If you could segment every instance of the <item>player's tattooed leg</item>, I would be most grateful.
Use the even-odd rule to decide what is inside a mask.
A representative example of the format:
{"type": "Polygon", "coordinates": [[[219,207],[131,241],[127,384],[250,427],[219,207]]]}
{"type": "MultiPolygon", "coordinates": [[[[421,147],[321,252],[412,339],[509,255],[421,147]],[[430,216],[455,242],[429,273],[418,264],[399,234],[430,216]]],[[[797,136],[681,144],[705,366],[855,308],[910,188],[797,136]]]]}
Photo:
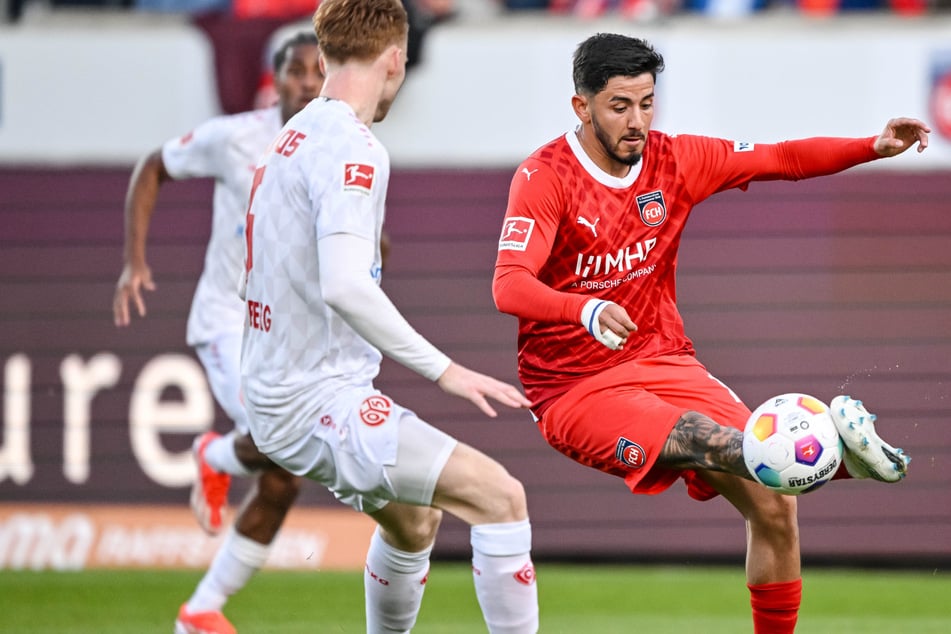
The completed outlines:
{"type": "Polygon", "coordinates": [[[689,410],[675,424],[658,459],[658,463],[670,468],[681,469],[704,469],[730,473],[752,480],[743,458],[743,432],[739,429],[722,426],[703,414],[689,410]]]}

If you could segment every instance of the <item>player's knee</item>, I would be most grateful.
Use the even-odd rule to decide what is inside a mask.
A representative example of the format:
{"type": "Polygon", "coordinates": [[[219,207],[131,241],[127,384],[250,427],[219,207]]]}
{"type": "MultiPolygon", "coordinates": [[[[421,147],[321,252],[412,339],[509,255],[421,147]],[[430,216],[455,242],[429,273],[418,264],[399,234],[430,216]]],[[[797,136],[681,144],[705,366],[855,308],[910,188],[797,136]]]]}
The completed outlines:
{"type": "Polygon", "coordinates": [[[524,487],[519,480],[506,472],[498,477],[494,487],[493,495],[486,501],[489,508],[490,522],[497,523],[519,521],[527,518],[527,503],[524,487]]]}
{"type": "Polygon", "coordinates": [[[430,507],[418,507],[411,517],[386,530],[387,536],[387,541],[394,545],[398,549],[410,552],[419,552],[433,544],[442,518],[442,510],[430,507]]]}
{"type": "Polygon", "coordinates": [[[302,479],[282,469],[274,467],[261,472],[258,481],[258,494],[277,504],[284,506],[289,506],[293,503],[300,491],[302,479]]]}

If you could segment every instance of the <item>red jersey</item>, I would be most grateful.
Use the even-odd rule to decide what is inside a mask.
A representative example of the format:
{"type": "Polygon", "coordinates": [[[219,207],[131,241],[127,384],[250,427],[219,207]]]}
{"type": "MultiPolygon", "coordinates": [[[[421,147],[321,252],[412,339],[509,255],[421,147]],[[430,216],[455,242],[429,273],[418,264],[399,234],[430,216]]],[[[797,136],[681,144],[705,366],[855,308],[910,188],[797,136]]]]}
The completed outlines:
{"type": "Polygon", "coordinates": [[[573,131],[541,147],[519,166],[513,178],[498,252],[493,291],[498,310],[519,316],[518,361],[520,379],[538,414],[579,380],[630,359],[695,353],[676,304],[675,280],[678,248],[685,223],[694,206],[716,192],[747,185],[754,180],[792,180],[832,173],[878,157],[873,148],[874,137],[858,139],[817,138],[763,145],[688,135],[672,136],[651,130],[640,162],[623,178],[613,177],[597,167],[584,151],[573,131]],[[579,322],[583,305],[591,298],[606,299],[623,307],[638,327],[621,350],[613,351],[595,340],[579,322]]]}

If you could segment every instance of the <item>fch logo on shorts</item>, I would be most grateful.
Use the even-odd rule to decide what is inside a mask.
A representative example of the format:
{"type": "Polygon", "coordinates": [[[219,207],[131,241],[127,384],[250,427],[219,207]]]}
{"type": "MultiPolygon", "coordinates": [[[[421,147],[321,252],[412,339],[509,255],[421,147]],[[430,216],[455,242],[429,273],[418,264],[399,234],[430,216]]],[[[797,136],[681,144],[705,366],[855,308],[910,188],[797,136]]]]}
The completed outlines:
{"type": "Polygon", "coordinates": [[[360,418],[367,426],[377,426],[386,422],[392,410],[392,402],[386,397],[381,395],[377,395],[366,398],[360,406],[360,418]]]}
{"type": "Polygon", "coordinates": [[[643,448],[638,444],[623,437],[619,437],[616,447],[616,458],[625,465],[632,468],[639,468],[644,466],[646,458],[643,448]]]}

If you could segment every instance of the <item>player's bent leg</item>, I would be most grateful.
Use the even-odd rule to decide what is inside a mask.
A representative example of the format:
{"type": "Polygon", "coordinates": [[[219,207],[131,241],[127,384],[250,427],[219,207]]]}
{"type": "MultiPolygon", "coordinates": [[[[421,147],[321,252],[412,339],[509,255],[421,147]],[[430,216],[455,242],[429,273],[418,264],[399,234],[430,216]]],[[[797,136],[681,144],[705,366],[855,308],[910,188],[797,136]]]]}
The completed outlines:
{"type": "Polygon", "coordinates": [[[508,473],[501,464],[479,451],[463,443],[458,443],[439,476],[433,496],[432,506],[448,511],[471,525],[519,521],[528,519],[526,498],[523,485],[508,473]]]}
{"type": "Polygon", "coordinates": [[[233,527],[220,547],[208,570],[179,615],[176,627],[194,627],[184,632],[230,632],[225,626],[227,622],[221,612],[229,597],[241,590],[266,561],[271,549],[271,545],[299,491],[301,479],[275,466],[260,473],[253,488],[249,491],[233,527]],[[210,629],[212,624],[218,624],[216,629],[210,629]],[[200,624],[206,629],[195,629],[200,624]]]}
{"type": "Polygon", "coordinates": [[[751,480],[751,476],[743,458],[743,432],[739,429],[719,424],[706,415],[693,411],[687,411],[681,416],[672,429],[658,458],[657,463],[668,468],[677,469],[692,469],[724,472],[751,480]]]}
{"type": "Polygon", "coordinates": [[[865,409],[862,402],[844,395],[835,397],[830,406],[830,413],[845,447],[843,461],[850,475],[854,478],[871,478],[885,482],[898,482],[906,476],[910,458],[899,448],[895,448],[880,438],[875,429],[876,417],[865,409]]]}
{"type": "Polygon", "coordinates": [[[802,582],[801,577],[799,536],[796,498],[775,493],[756,483],[725,473],[705,471],[698,474],[735,507],[747,522],[747,582],[750,592],[755,634],[791,634],[795,630],[801,599],[802,582]]]}
{"type": "Polygon", "coordinates": [[[531,559],[531,532],[524,489],[521,483],[509,474],[501,464],[471,447],[460,443],[448,460],[438,480],[433,503],[472,524],[470,539],[473,550],[473,573],[476,592],[488,629],[493,634],[532,634],[538,630],[538,605],[534,566],[531,559]]]}
{"type": "Polygon", "coordinates": [[[302,479],[274,465],[270,468],[261,471],[252,488],[248,493],[235,521],[235,525],[237,532],[261,544],[267,545],[271,544],[299,493],[302,479]]]}
{"type": "Polygon", "coordinates": [[[373,536],[368,550],[364,577],[367,634],[409,632],[416,622],[429,572],[429,558],[442,515],[438,509],[391,502],[380,510],[369,514],[379,525],[373,536]]]}

